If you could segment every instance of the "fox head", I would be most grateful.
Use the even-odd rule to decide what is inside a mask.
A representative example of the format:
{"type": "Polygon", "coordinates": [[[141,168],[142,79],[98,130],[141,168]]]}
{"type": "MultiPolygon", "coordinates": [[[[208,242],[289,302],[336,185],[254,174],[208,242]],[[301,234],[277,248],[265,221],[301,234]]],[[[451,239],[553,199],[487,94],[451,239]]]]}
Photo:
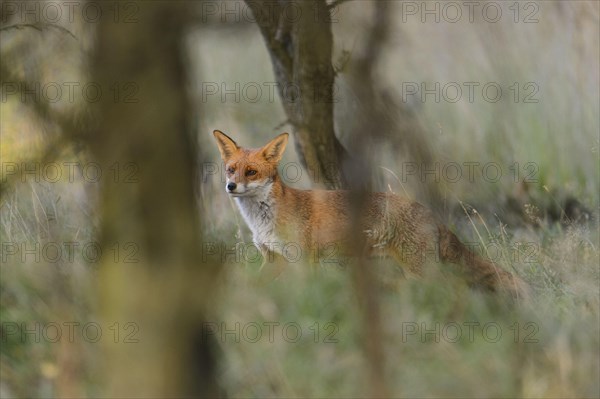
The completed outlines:
{"type": "Polygon", "coordinates": [[[239,147],[235,141],[219,130],[214,130],[213,135],[215,136],[222,159],[225,165],[226,175],[226,190],[230,195],[238,197],[256,195],[263,192],[270,187],[277,173],[277,166],[283,155],[288,139],[288,133],[283,133],[279,135],[264,146],[257,149],[247,149],[239,147]]]}

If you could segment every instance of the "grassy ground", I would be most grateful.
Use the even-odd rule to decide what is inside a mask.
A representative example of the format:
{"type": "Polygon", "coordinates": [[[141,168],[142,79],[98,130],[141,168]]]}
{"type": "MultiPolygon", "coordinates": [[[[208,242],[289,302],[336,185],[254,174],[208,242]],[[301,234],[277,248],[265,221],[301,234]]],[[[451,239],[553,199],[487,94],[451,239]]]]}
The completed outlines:
{"type": "MultiPolygon", "coordinates": [[[[448,221],[463,240],[479,244],[500,266],[518,273],[534,287],[531,301],[520,306],[470,289],[448,268],[431,268],[423,281],[404,280],[395,268],[383,261],[372,264],[382,281],[380,289],[387,384],[392,397],[600,397],[600,336],[598,194],[600,188],[598,164],[599,105],[598,4],[590,2],[539,2],[538,24],[515,24],[505,17],[498,23],[421,23],[417,18],[398,23],[379,73],[396,95],[402,97],[402,83],[496,82],[505,90],[503,100],[493,103],[476,96],[475,102],[410,101],[427,131],[440,165],[465,162],[496,163],[504,173],[498,181],[460,179],[455,183],[439,179],[453,212],[448,221]],[[557,223],[544,214],[550,205],[561,207],[570,195],[591,209],[594,219],[586,223],[557,223]],[[533,172],[527,195],[521,193],[512,167],[516,161],[520,177],[533,172]],[[508,220],[507,202],[515,197],[525,216],[522,220],[508,220]],[[525,83],[536,83],[538,103],[523,103],[525,83]],[[470,219],[462,213],[458,200],[476,206],[480,213],[470,219]],[[521,100],[516,103],[508,86],[519,82],[521,100]]],[[[73,397],[100,395],[102,383],[95,377],[104,344],[131,345],[144,334],[97,320],[94,296],[96,258],[93,243],[98,241],[97,185],[76,173],[73,182],[29,179],[3,194],[0,211],[2,251],[0,308],[2,329],[0,397],[47,397],[67,392],[73,397]],[[9,254],[14,243],[41,255],[9,254]],[[83,332],[85,323],[98,323],[103,332],[96,343],[93,326],[83,332]],[[78,322],[72,340],[68,340],[68,322],[78,322]],[[56,242],[63,258],[52,263],[56,242]],[[77,243],[72,260],[65,243],[77,243]],[[63,337],[57,340],[53,323],[59,323],[63,337]],[[22,322],[33,332],[21,335],[22,322]]],[[[361,397],[369,392],[362,346],[360,310],[348,270],[329,265],[314,273],[299,263],[291,266],[280,280],[264,288],[255,283],[259,263],[248,244],[244,258],[226,255],[219,296],[215,298],[206,333],[216,335],[222,353],[219,377],[230,397],[361,397]]],[[[202,81],[233,86],[274,81],[262,39],[255,29],[236,34],[213,28],[190,34],[192,61],[202,72],[192,90],[204,107],[199,124],[200,152],[208,162],[220,162],[209,131],[217,127],[250,147],[260,145],[284,128],[274,129],[285,119],[276,95],[271,101],[265,92],[258,102],[217,96],[202,97],[202,81]]],[[[226,198],[221,179],[211,174],[200,186],[205,243],[251,243],[251,238],[232,202],[226,198]]],[[[35,129],[24,125],[21,106],[8,102],[2,105],[2,162],[18,162],[39,150],[40,140],[33,133],[25,144],[18,134],[35,129]]],[[[352,1],[341,6],[334,28],[337,54],[359,47],[371,14],[352,1]]],[[[392,154],[382,154],[379,165],[401,175],[403,162],[392,154]]],[[[84,156],[65,155],[59,162],[88,162],[84,156]]],[[[402,193],[398,179],[386,174],[391,189],[402,193]]],[[[293,186],[306,188],[311,184],[305,173],[293,186]]],[[[335,112],[346,118],[342,106],[357,99],[345,97],[335,112]]],[[[298,162],[291,146],[283,162],[298,162]]],[[[101,248],[109,253],[125,248],[101,248]]]]}

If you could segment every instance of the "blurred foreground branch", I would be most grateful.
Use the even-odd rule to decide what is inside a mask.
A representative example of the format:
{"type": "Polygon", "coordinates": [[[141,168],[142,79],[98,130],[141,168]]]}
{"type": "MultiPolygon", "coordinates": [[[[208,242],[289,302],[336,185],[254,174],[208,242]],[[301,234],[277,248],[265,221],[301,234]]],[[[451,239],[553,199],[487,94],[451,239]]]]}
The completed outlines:
{"type": "MultiPolygon", "coordinates": [[[[394,2],[381,0],[373,3],[374,11],[374,19],[365,37],[364,44],[361,49],[355,51],[339,76],[344,84],[340,84],[342,100],[336,108],[336,125],[352,145],[348,149],[354,154],[363,151],[365,147],[378,154],[389,152],[395,159],[400,158],[404,161],[411,161],[421,164],[427,170],[433,168],[433,154],[425,132],[412,109],[399,101],[394,92],[384,85],[382,77],[376,73],[393,33],[392,17],[394,13],[394,2]]],[[[441,211],[443,204],[438,183],[432,180],[428,180],[413,189],[421,194],[419,199],[436,211],[441,211]]],[[[380,172],[373,175],[380,176],[380,172]]]]}

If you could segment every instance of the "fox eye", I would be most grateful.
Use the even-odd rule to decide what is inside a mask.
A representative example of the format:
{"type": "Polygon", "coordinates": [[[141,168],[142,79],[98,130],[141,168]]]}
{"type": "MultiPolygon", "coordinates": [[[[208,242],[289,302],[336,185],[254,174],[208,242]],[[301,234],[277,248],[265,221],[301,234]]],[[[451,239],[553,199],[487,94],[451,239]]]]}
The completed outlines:
{"type": "Polygon", "coordinates": [[[235,170],[233,167],[229,167],[228,169],[227,167],[227,173],[232,174],[236,171],[235,170]]]}
{"type": "Polygon", "coordinates": [[[250,169],[250,171],[249,169],[246,173],[246,176],[252,176],[256,175],[257,171],[255,170],[250,169]]]}

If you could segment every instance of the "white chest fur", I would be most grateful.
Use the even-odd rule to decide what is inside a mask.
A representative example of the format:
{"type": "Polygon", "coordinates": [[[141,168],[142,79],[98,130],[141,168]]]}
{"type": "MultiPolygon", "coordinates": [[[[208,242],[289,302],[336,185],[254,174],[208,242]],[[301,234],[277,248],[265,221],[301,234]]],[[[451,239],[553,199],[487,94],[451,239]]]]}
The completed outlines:
{"type": "Polygon", "coordinates": [[[278,242],[275,230],[275,205],[270,196],[271,187],[269,186],[256,195],[244,197],[236,197],[235,199],[246,222],[253,234],[253,241],[259,248],[264,247],[274,249],[280,245],[274,245],[278,242]]]}

